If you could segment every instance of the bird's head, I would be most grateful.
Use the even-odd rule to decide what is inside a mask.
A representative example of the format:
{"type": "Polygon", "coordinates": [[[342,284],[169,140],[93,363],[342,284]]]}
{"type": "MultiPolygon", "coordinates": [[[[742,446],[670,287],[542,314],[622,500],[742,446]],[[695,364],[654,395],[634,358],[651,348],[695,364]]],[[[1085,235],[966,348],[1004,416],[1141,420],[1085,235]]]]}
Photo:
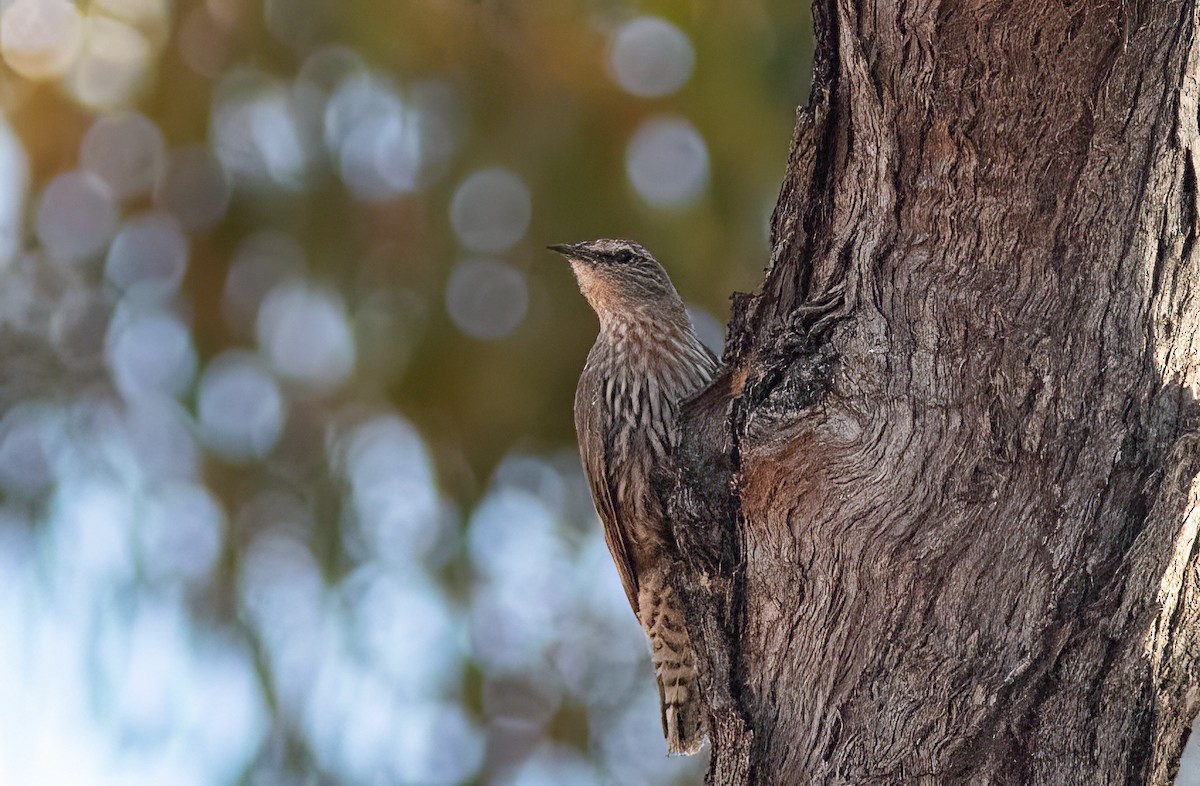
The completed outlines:
{"type": "Polygon", "coordinates": [[[657,309],[669,309],[673,317],[676,310],[682,309],[682,303],[665,270],[645,248],[633,242],[615,239],[600,239],[572,244],[553,245],[548,248],[565,256],[569,261],[582,293],[603,321],[606,317],[648,312],[657,309]]]}

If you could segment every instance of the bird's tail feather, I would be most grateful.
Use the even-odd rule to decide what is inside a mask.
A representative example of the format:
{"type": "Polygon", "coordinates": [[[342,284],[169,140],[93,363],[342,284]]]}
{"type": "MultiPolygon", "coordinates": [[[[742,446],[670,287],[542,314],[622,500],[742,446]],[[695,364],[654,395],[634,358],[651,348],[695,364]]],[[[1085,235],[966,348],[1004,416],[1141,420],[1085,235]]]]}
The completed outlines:
{"type": "Polygon", "coordinates": [[[678,693],[678,690],[669,691],[664,687],[660,677],[659,684],[663,728],[669,755],[691,755],[699,752],[706,737],[706,732],[703,711],[697,696],[693,695],[681,697],[677,695],[673,700],[664,698],[671,693],[678,693]]]}
{"type": "Polygon", "coordinates": [[[696,684],[695,662],[691,644],[682,620],[682,614],[675,604],[669,587],[646,581],[640,601],[643,626],[650,639],[652,660],[659,689],[662,723],[669,754],[691,755],[700,751],[707,734],[707,722],[696,684]]]}

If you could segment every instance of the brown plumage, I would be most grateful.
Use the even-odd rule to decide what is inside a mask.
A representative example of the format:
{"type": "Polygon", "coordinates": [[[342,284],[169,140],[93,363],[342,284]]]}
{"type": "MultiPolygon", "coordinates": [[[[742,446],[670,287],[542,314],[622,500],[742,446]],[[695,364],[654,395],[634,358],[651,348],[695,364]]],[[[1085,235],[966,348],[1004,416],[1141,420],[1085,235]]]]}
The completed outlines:
{"type": "Polygon", "coordinates": [[[599,317],[600,330],[578,384],[575,401],[575,421],[582,459],[609,548],[632,608],[649,639],[662,707],[662,720],[669,753],[693,754],[701,748],[707,728],[695,683],[694,658],[681,612],[664,577],[675,552],[670,522],[654,489],[655,479],[663,472],[676,440],[675,420],[677,405],[711,380],[717,361],[697,338],[684,306],[662,266],[641,246],[622,240],[597,240],[592,242],[550,247],[569,258],[580,289],[599,317]]]}

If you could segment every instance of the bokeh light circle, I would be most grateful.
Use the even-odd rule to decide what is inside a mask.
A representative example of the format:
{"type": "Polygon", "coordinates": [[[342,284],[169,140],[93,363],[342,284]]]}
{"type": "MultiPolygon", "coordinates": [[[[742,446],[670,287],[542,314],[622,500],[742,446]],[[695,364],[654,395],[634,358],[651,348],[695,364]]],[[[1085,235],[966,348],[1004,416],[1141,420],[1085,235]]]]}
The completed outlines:
{"type": "Polygon", "coordinates": [[[286,416],[286,402],[277,382],[251,354],[241,351],[229,350],[216,357],[202,373],[197,394],[197,412],[201,437],[206,446],[219,456],[235,462],[261,458],[268,454],[280,437],[286,416]]]}
{"type": "MultiPolygon", "coordinates": [[[[417,431],[406,420],[394,415],[381,415],[361,423],[336,444],[335,464],[340,466],[350,488],[354,525],[348,528],[347,535],[361,541],[357,548],[375,560],[414,566],[427,557],[443,533],[442,510],[429,452],[417,431]]],[[[355,544],[350,543],[347,550],[353,552],[355,544]]]]}
{"type": "Polygon", "coordinates": [[[487,253],[501,252],[513,247],[526,233],[531,217],[531,197],[527,186],[514,172],[501,168],[491,168],[477,171],[460,184],[454,195],[450,209],[451,223],[460,243],[472,251],[487,253]]]}
{"type": "Polygon", "coordinates": [[[630,181],[638,195],[652,206],[663,208],[680,208],[689,205],[699,197],[707,185],[709,170],[709,161],[707,148],[701,135],[688,121],[674,117],[654,117],[644,122],[637,130],[629,142],[626,157],[626,170],[630,181]]]}
{"type": "Polygon", "coordinates": [[[0,47],[5,63],[21,76],[31,79],[47,79],[60,76],[68,70],[77,56],[82,38],[83,21],[75,5],[67,0],[18,0],[7,5],[0,16],[0,47]]]}
{"type": "MultiPolygon", "coordinates": [[[[341,177],[355,196],[363,201],[378,202],[417,190],[424,162],[424,146],[420,108],[406,104],[389,81],[364,71],[355,70],[354,62],[332,57],[321,68],[339,68],[347,74],[337,86],[326,105],[323,121],[326,144],[335,160],[341,177]]],[[[314,78],[325,80],[332,75],[317,73],[323,69],[313,66],[314,78]]]]}
{"type": "Polygon", "coordinates": [[[284,378],[321,389],[333,388],[343,382],[353,371],[355,360],[354,340],[342,303],[332,292],[312,287],[300,280],[291,280],[279,284],[268,293],[259,310],[256,328],[258,342],[274,368],[284,378]]]}
{"type": "Polygon", "coordinates": [[[609,68],[614,78],[620,86],[631,94],[642,97],[660,97],[676,92],[687,82],[694,64],[694,51],[688,36],[671,23],[658,17],[642,16],[623,24],[614,34],[608,55],[609,68]]]}
{"type": "Polygon", "coordinates": [[[80,158],[82,167],[100,176],[118,198],[125,199],[143,194],[150,189],[159,175],[165,155],[165,143],[157,126],[143,115],[133,112],[125,112],[100,117],[90,127],[81,145],[80,158]]]}
{"type": "Polygon", "coordinates": [[[127,220],[111,243],[107,256],[105,273],[108,280],[120,290],[141,300],[160,300],[174,295],[182,282],[188,255],[187,240],[178,223],[173,217],[159,213],[150,213],[127,220]]]}
{"type": "Polygon", "coordinates": [[[225,527],[225,517],[221,506],[206,489],[190,482],[170,482],[155,491],[149,502],[139,535],[143,569],[152,577],[161,581],[196,581],[204,578],[212,569],[219,555],[225,527]]]}
{"type": "Polygon", "coordinates": [[[508,265],[493,259],[471,259],[458,263],[451,273],[446,288],[446,308],[455,325],[465,333],[475,338],[492,340],[505,337],[520,325],[525,316],[528,304],[528,290],[524,274],[508,265]]]}
{"type": "Polygon", "coordinates": [[[211,121],[211,135],[217,155],[225,170],[235,177],[239,184],[260,188],[271,186],[296,190],[304,185],[315,153],[316,139],[309,129],[316,126],[315,110],[303,101],[296,100],[287,83],[252,69],[238,69],[222,78],[215,92],[211,121]]]}
{"type": "Polygon", "coordinates": [[[182,15],[178,26],[177,45],[181,59],[193,72],[207,78],[213,79],[218,77],[231,58],[233,46],[229,38],[230,29],[215,18],[206,7],[199,6],[182,15]]]}
{"type": "Polygon", "coordinates": [[[49,183],[43,193],[37,210],[35,231],[41,243],[53,255],[68,259],[81,259],[89,257],[100,251],[111,235],[117,219],[117,210],[111,193],[104,181],[91,172],[73,171],[58,176],[49,183]]]}
{"type": "Polygon", "coordinates": [[[153,54],[151,44],[138,29],[119,20],[99,15],[90,15],[85,22],[82,48],[69,81],[69,87],[82,104],[99,108],[120,106],[128,104],[146,78],[153,54]]]}
{"type": "Polygon", "coordinates": [[[133,400],[156,395],[180,396],[189,387],[194,376],[197,362],[189,328],[172,314],[154,311],[142,312],[128,308],[118,313],[111,323],[107,346],[107,361],[117,387],[127,399],[133,400]]]}

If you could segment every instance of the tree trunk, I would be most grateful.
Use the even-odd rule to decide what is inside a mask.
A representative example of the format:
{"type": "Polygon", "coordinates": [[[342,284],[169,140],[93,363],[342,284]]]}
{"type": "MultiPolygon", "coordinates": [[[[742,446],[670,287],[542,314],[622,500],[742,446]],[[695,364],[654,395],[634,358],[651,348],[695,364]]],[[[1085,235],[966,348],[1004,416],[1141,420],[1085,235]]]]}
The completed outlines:
{"type": "Polygon", "coordinates": [[[1169,784],[1200,701],[1200,536],[1199,301],[1196,204],[1200,98],[1197,0],[815,0],[817,60],[811,102],[799,115],[788,171],[773,220],[773,255],[760,292],[736,299],[723,376],[688,406],[673,501],[683,555],[676,582],[686,596],[713,720],[710,784],[1169,784]]]}

